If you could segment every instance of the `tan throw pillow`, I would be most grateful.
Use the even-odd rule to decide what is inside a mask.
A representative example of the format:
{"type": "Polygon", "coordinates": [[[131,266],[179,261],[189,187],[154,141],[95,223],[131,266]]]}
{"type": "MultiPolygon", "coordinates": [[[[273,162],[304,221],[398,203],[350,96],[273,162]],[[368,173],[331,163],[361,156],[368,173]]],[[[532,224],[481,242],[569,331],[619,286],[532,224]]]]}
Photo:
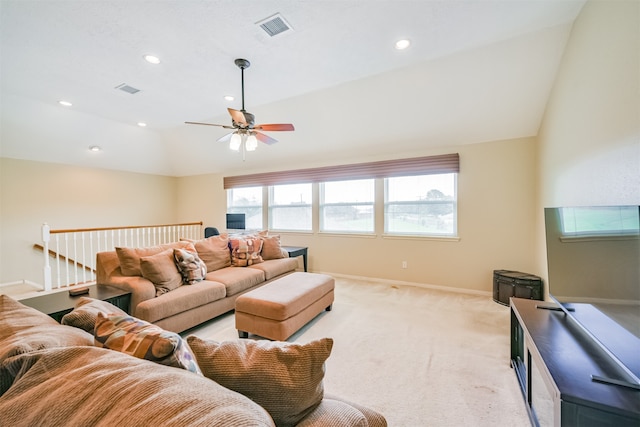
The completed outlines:
{"type": "Polygon", "coordinates": [[[192,285],[205,279],[207,271],[206,265],[198,256],[195,252],[190,252],[183,249],[174,249],[173,252],[174,259],[182,278],[184,284],[192,285]]]}
{"type": "Polygon", "coordinates": [[[231,259],[229,247],[229,239],[228,234],[222,232],[222,234],[199,240],[191,241],[195,247],[197,254],[207,267],[207,271],[214,271],[231,265],[231,259]]]}
{"type": "Polygon", "coordinates": [[[160,364],[184,369],[198,374],[202,374],[189,347],[177,333],[167,331],[157,326],[136,318],[126,315],[120,315],[106,316],[102,313],[98,313],[96,321],[94,335],[96,344],[117,351],[142,359],[149,360],[160,364]]]}
{"type": "Polygon", "coordinates": [[[280,236],[278,235],[272,235],[270,236],[260,236],[263,242],[261,254],[263,260],[280,259],[285,257],[284,252],[281,247],[280,236]]]}
{"type": "Polygon", "coordinates": [[[94,333],[94,329],[98,313],[102,313],[106,315],[127,315],[127,313],[115,306],[105,301],[88,297],[81,297],[75,306],[74,310],[63,316],[60,324],[72,326],[82,329],[92,334],[94,333]]]}
{"type": "Polygon", "coordinates": [[[162,245],[140,248],[115,247],[116,253],[118,257],[122,274],[126,276],[143,276],[140,265],[140,259],[143,257],[154,255],[169,249],[179,248],[188,250],[195,251],[192,243],[188,241],[180,241],[162,245]]]}
{"type": "Polygon", "coordinates": [[[153,283],[156,288],[156,296],[159,296],[177,288],[182,285],[182,277],[175,263],[173,253],[173,249],[167,249],[164,251],[153,255],[140,258],[140,265],[143,277],[153,283]]]}
{"type": "Polygon", "coordinates": [[[229,241],[229,246],[231,250],[231,265],[238,267],[244,267],[263,262],[263,259],[260,254],[262,247],[262,238],[255,236],[243,236],[245,237],[231,238],[229,241]]]}
{"type": "Polygon", "coordinates": [[[268,411],[278,426],[294,426],[321,403],[324,395],[323,381],[324,375],[324,365],[332,350],[333,342],[332,338],[324,338],[304,344],[270,341],[243,340],[219,342],[201,339],[195,336],[188,336],[187,340],[204,375],[222,385],[250,398],[268,411]]]}

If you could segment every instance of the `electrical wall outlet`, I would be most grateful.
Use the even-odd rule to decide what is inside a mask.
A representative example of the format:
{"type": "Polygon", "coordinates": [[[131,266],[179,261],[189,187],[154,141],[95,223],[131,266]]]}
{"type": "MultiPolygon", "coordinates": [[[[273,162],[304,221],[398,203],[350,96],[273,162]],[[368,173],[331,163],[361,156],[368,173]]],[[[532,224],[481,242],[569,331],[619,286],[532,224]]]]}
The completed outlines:
{"type": "Polygon", "coordinates": [[[402,268],[405,269],[407,268],[407,261],[402,261],[402,268]]]}

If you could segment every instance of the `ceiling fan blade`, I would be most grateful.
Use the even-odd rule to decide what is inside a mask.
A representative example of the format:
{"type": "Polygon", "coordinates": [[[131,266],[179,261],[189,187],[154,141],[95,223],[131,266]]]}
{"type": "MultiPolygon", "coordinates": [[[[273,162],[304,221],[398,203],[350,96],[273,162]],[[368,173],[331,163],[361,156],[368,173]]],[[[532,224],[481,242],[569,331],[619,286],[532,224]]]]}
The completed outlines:
{"type": "Polygon", "coordinates": [[[234,133],[235,132],[231,132],[221,137],[216,141],[219,142],[223,142],[225,143],[230,141],[231,137],[234,133]]]}
{"type": "Polygon", "coordinates": [[[278,142],[277,140],[260,132],[255,132],[255,135],[258,140],[268,145],[274,144],[274,143],[278,142]]]}
{"type": "Polygon", "coordinates": [[[264,131],[294,131],[295,129],[293,125],[291,124],[262,124],[254,126],[254,129],[256,129],[264,131]]]}
{"type": "Polygon", "coordinates": [[[246,119],[245,116],[242,111],[237,110],[229,108],[228,107],[228,111],[231,116],[233,121],[244,126],[247,126],[248,124],[246,119]]]}
{"type": "Polygon", "coordinates": [[[186,121],[185,123],[188,124],[204,125],[209,126],[213,126],[220,127],[228,129],[234,129],[234,127],[226,125],[214,124],[209,123],[197,122],[186,121]]]}

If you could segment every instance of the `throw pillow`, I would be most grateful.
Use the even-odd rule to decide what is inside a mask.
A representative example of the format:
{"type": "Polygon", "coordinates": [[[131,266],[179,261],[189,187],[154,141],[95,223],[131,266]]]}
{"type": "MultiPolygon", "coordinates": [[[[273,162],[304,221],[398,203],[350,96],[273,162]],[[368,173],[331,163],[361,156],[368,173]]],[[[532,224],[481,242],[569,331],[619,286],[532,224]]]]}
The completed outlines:
{"type": "Polygon", "coordinates": [[[231,262],[233,266],[240,267],[244,267],[263,262],[263,259],[260,254],[262,247],[262,239],[254,236],[245,236],[243,237],[234,237],[229,240],[229,246],[231,250],[231,262]]]}
{"type": "Polygon", "coordinates": [[[219,342],[201,339],[195,336],[188,336],[187,340],[195,355],[203,374],[223,386],[247,396],[267,410],[278,426],[294,426],[321,403],[324,395],[323,381],[325,369],[324,365],[332,350],[333,342],[332,338],[324,338],[304,344],[270,341],[243,340],[219,342]]]}
{"type": "Polygon", "coordinates": [[[169,249],[180,248],[195,251],[192,243],[188,241],[181,241],[155,246],[139,248],[115,247],[119,262],[122,274],[126,276],[143,276],[140,265],[140,259],[143,257],[154,255],[169,249]]]}
{"type": "Polygon", "coordinates": [[[143,277],[153,283],[156,289],[156,296],[159,296],[177,288],[182,285],[182,277],[176,265],[173,254],[173,249],[167,249],[164,251],[153,255],[140,258],[140,265],[143,277]]]}
{"type": "Polygon", "coordinates": [[[182,338],[176,333],[168,331],[145,321],[126,315],[114,315],[106,316],[102,313],[98,313],[95,328],[94,336],[97,345],[127,354],[135,357],[152,361],[160,364],[184,369],[198,374],[202,374],[191,350],[182,338]]]}
{"type": "Polygon", "coordinates": [[[264,260],[279,259],[287,257],[286,252],[281,248],[280,235],[261,235],[262,243],[263,243],[262,248],[261,255],[264,260]]]}
{"type": "Polygon", "coordinates": [[[113,314],[122,315],[126,315],[127,313],[115,306],[105,301],[88,297],[81,297],[71,312],[63,316],[61,320],[61,324],[76,327],[84,330],[92,334],[94,333],[94,329],[98,313],[102,313],[106,315],[113,314]]]}
{"type": "Polygon", "coordinates": [[[173,254],[175,262],[182,277],[183,283],[191,285],[204,280],[207,272],[207,268],[204,262],[199,258],[197,254],[183,249],[174,249],[173,254]]]}
{"type": "Polygon", "coordinates": [[[229,246],[229,237],[227,233],[223,233],[219,235],[209,237],[205,239],[192,241],[198,255],[206,265],[208,271],[212,271],[231,266],[231,260],[229,246]]]}

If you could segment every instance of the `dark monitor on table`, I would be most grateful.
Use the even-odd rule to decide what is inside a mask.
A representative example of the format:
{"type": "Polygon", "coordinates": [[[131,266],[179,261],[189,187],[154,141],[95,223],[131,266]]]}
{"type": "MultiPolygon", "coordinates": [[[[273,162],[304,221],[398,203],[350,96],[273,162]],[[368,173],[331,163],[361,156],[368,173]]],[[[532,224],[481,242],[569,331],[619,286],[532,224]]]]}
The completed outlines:
{"type": "Polygon", "coordinates": [[[227,230],[243,230],[246,228],[245,219],[245,213],[226,213],[226,226],[227,230]]]}

